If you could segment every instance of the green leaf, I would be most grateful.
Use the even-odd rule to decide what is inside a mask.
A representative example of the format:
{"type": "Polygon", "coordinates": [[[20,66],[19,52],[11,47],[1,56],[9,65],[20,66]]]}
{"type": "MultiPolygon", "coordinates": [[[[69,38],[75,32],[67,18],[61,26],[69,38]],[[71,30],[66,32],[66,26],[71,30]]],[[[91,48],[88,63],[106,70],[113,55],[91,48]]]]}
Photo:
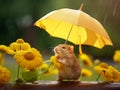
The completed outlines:
{"type": "Polygon", "coordinates": [[[22,73],[22,77],[25,82],[33,82],[37,80],[38,78],[38,71],[36,70],[32,71],[25,71],[22,73]]]}

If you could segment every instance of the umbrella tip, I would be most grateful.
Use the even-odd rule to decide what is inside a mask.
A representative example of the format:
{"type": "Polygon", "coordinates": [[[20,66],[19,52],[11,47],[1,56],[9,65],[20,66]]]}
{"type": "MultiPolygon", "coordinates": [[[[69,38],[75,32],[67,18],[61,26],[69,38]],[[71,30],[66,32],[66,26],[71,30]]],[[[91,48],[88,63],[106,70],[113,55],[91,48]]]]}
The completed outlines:
{"type": "Polygon", "coordinates": [[[80,6],[80,10],[82,10],[84,4],[82,3],[80,6]]]}

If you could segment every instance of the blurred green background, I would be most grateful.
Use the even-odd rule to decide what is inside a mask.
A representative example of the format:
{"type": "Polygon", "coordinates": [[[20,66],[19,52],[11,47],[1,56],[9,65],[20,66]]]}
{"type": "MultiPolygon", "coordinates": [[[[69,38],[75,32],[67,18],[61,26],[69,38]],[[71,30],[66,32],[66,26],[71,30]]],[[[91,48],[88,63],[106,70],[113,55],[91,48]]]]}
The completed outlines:
{"type": "MultiPolygon", "coordinates": [[[[114,50],[119,49],[120,49],[120,41],[119,37],[120,31],[120,0],[0,0],[0,44],[3,44],[8,45],[12,42],[16,41],[16,39],[21,38],[23,38],[25,41],[30,43],[32,47],[34,47],[40,50],[42,54],[43,55],[48,56],[52,54],[53,54],[52,50],[54,46],[55,46],[60,43],[64,43],[64,40],[60,39],[54,38],[50,36],[43,30],[37,27],[33,26],[34,22],[36,21],[43,16],[51,11],[58,9],[64,8],[79,9],[81,3],[84,3],[83,9],[82,10],[98,20],[104,26],[110,37],[114,45],[113,47],[109,46],[106,46],[102,49],[98,49],[93,47],[87,46],[83,46],[83,52],[87,53],[94,56],[96,58],[112,58],[113,54],[114,54],[114,50]]],[[[77,54],[78,52],[78,46],[75,46],[75,50],[77,54]]]]}

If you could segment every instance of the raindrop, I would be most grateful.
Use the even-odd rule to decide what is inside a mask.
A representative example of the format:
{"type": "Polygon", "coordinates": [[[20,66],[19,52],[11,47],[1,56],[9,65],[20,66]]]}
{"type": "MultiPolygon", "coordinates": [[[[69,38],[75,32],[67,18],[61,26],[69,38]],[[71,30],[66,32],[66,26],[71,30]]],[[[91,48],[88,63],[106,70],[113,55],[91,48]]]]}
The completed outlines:
{"type": "Polygon", "coordinates": [[[104,4],[102,2],[102,0],[99,0],[100,5],[104,4]]]}
{"type": "Polygon", "coordinates": [[[117,3],[115,3],[113,10],[113,11],[112,15],[115,16],[117,5],[117,3]]]}
{"type": "Polygon", "coordinates": [[[107,17],[107,15],[106,12],[103,20],[103,26],[105,24],[107,17]]]}

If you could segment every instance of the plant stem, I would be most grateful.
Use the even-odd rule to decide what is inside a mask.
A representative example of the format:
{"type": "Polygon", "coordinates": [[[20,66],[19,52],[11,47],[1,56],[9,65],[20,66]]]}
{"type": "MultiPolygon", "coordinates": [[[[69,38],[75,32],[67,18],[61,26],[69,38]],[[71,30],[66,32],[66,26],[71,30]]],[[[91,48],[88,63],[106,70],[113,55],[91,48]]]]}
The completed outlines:
{"type": "Polygon", "coordinates": [[[105,75],[105,70],[103,70],[98,76],[96,79],[97,82],[100,77],[103,71],[105,75]]]}
{"type": "Polygon", "coordinates": [[[96,79],[97,82],[99,78],[100,78],[101,74],[100,73],[96,79]]]}
{"type": "Polygon", "coordinates": [[[45,63],[50,62],[52,60],[47,60],[42,63],[45,63]]]}
{"type": "Polygon", "coordinates": [[[19,63],[18,65],[17,76],[17,81],[19,79],[20,67],[19,63]]]}
{"type": "Polygon", "coordinates": [[[38,74],[41,74],[47,72],[49,68],[50,68],[53,63],[51,62],[46,70],[43,71],[38,74]]]}

